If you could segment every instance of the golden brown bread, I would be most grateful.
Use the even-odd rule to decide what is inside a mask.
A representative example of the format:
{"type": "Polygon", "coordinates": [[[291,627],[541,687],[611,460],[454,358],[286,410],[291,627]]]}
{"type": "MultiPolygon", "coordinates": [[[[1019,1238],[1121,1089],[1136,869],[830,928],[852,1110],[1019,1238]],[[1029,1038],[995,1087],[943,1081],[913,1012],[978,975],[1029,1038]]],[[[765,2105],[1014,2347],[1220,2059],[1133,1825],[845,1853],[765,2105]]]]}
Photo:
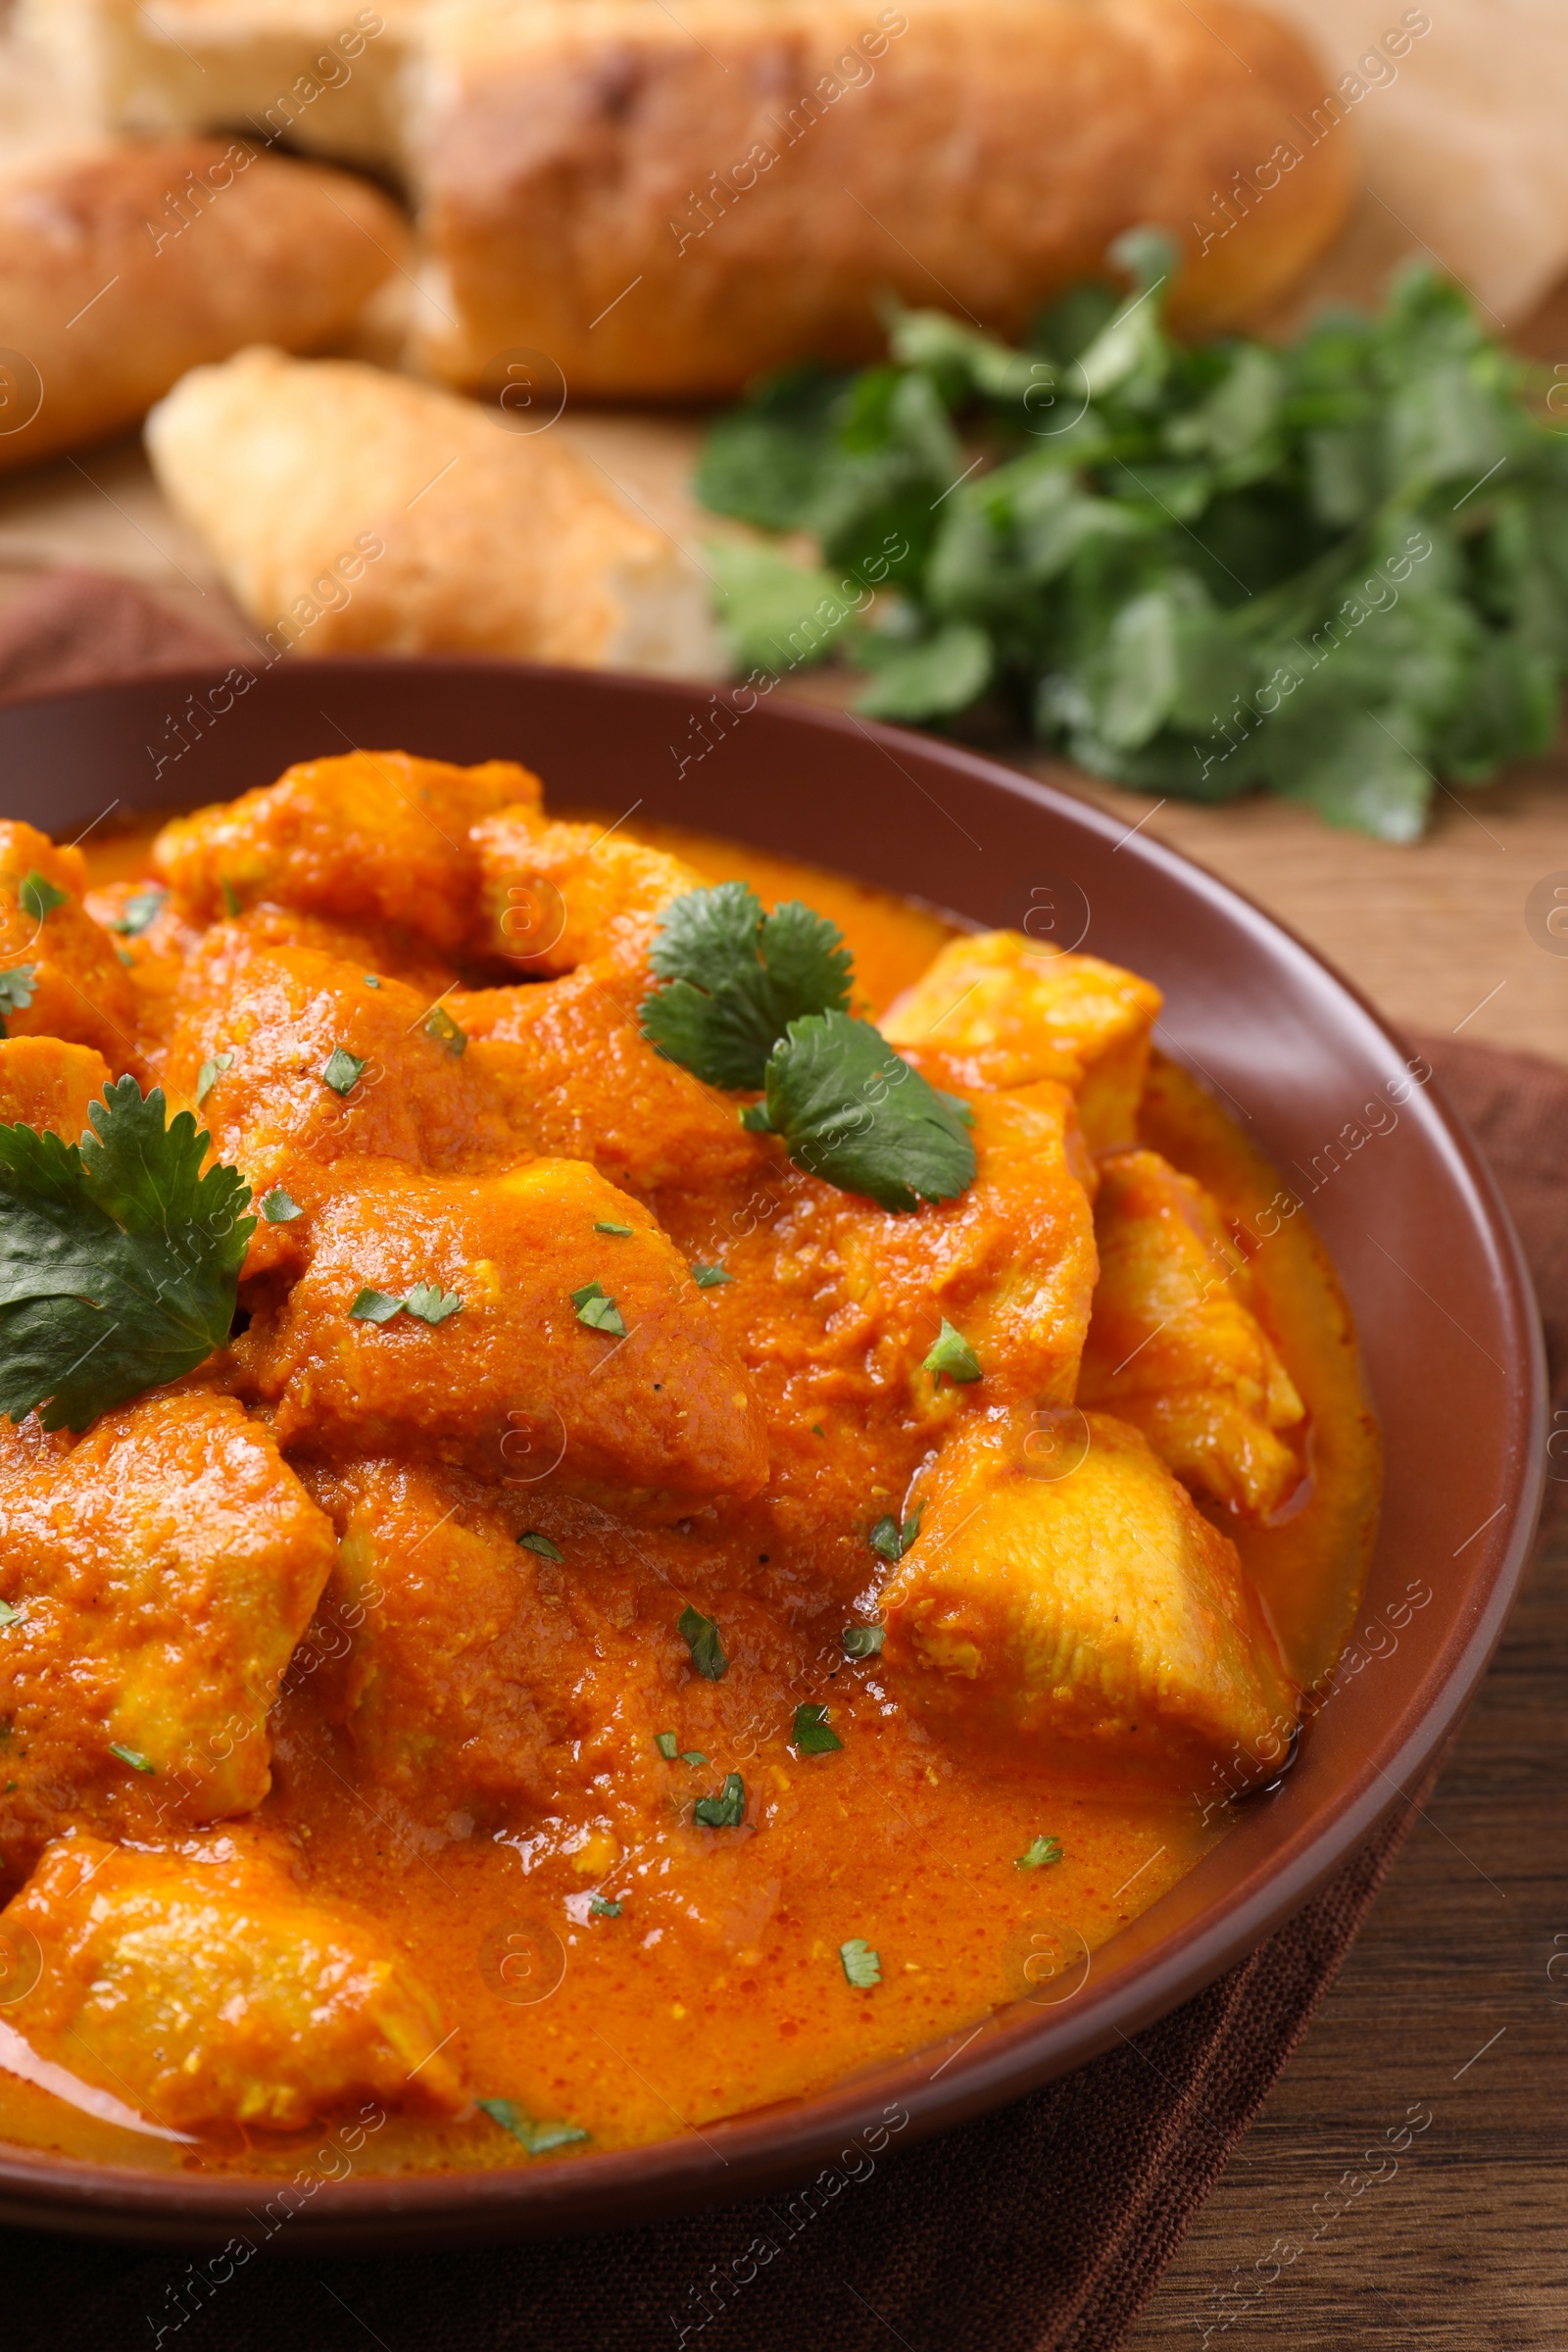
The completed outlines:
{"type": "Polygon", "coordinates": [[[393,204],[365,182],[324,167],[261,154],[240,140],[183,139],[147,145],[123,144],[18,168],[0,178],[0,467],[15,467],[133,424],[189,368],[224,357],[260,334],[295,350],[318,347],[347,326],[407,247],[407,229],[393,204]]]}

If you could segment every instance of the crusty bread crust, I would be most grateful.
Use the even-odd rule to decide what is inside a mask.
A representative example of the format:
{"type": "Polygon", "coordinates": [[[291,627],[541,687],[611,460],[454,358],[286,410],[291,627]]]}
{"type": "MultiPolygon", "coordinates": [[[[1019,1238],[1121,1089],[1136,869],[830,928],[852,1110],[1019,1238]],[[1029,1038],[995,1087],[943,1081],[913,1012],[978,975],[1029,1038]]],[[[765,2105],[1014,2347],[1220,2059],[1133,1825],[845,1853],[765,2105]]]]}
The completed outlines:
{"type": "Polygon", "coordinates": [[[1044,298],[1102,267],[1112,238],[1142,221],[1174,231],[1188,253],[1175,313],[1196,326],[1231,322],[1268,302],[1340,228],[1353,189],[1348,130],[1314,131],[1324,75],[1291,30],[1235,0],[686,0],[678,13],[628,0],[535,0],[526,8],[433,18],[413,74],[418,110],[410,129],[438,301],[425,332],[427,364],[457,382],[475,383],[495,354],[521,346],[545,351],[576,396],[730,394],[760,369],[806,352],[856,360],[880,347],[879,297],[944,307],[1014,335],[1044,298]]]}
{"type": "Polygon", "coordinates": [[[241,141],[184,139],[148,145],[119,145],[15,170],[0,180],[0,466],[13,467],[125,428],[193,366],[224,358],[259,335],[296,350],[315,348],[343,330],[408,249],[408,231],[396,208],[372,186],[328,168],[262,155],[241,141]]]}
{"type": "Polygon", "coordinates": [[[627,510],[589,464],[553,432],[514,435],[491,413],[448,392],[350,361],[292,361],[277,350],[253,349],[188,375],[149,416],[146,439],[159,482],[178,514],[204,536],[234,594],[268,638],[268,653],[468,652],[580,664],[690,670],[711,665],[701,579],[662,533],[627,510]]]}

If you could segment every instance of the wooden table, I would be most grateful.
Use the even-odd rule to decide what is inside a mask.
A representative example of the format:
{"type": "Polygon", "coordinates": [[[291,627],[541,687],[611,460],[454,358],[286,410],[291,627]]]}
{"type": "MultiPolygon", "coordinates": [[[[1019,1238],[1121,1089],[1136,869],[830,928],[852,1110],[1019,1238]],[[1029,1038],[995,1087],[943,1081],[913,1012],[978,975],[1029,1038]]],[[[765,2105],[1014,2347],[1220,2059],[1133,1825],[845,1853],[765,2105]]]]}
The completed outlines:
{"type": "MultiPolygon", "coordinates": [[[[1226,2346],[1348,2347],[1367,2343],[1446,2352],[1559,2352],[1568,2334],[1568,1537],[1544,1559],[1440,1783],[1342,1976],[1133,2333],[1135,2347],[1226,2346]],[[1342,2175],[1411,2111],[1430,2118],[1391,2176],[1369,2186],[1334,2220],[1342,2175]]],[[[1249,892],[1311,942],[1397,1021],[1568,1059],[1568,957],[1545,950],[1525,926],[1526,898],[1541,877],[1568,869],[1568,768],[1561,760],[1521,769],[1489,791],[1443,797],[1429,837],[1415,848],[1386,848],[1276,802],[1214,809],[1106,788],[1041,761],[1038,770],[1188,853],[1249,892]]],[[[92,454],[88,473],[51,466],[0,489],[0,602],[24,593],[39,562],[86,564],[134,575],[205,623],[241,637],[241,622],[203,556],[163,508],[137,450],[129,446],[92,454]]],[[[612,418],[577,425],[587,447],[676,535],[693,533],[678,493],[680,441],[612,418]]],[[[837,699],[831,680],[805,679],[811,699],[837,699]]]]}

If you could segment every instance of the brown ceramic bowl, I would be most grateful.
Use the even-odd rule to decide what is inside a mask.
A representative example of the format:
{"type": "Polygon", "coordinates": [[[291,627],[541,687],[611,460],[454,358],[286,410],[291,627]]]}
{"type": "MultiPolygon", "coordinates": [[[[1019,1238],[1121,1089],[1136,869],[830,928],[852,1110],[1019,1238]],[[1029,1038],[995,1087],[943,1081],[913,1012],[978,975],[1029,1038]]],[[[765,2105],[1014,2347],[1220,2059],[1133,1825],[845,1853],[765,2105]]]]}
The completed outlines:
{"type": "MultiPolygon", "coordinates": [[[[1194,1872],[1097,1956],[1083,1987],[1052,2006],[1014,2005],[981,2027],[835,2088],[640,2149],[487,2174],[354,2178],[321,2186],[294,2216],[295,2246],[416,2246],[619,2225],[706,2202],[737,2200],[811,2175],[896,2104],[912,2138],[963,2122],[1077,2066],[1192,1996],[1287,1919],[1419,1779],[1451,1733],[1495,1644],[1529,1552],[1544,1471],[1544,1383],[1536,1310],[1518,1246],[1488,1172],[1432,1083],[1414,1088],[1395,1126],[1330,1166],[1325,1148],[1405,1069],[1409,1049],[1311,952],[1232,890],[1146,836],[1021,775],[939,742],[787,704],[626,678],[489,663],[340,661],[281,665],[236,691],[196,674],[122,685],[0,710],[0,809],[70,841],[107,808],[188,807],[270,781],[289,761],[364,743],[466,761],[512,755],[543,772],[553,808],[613,805],[787,852],[929,902],[968,920],[1079,944],[1152,976],[1165,992],[1164,1047],[1214,1091],[1305,1200],[1350,1298],[1388,1458],[1383,1525],[1361,1620],[1375,1660],[1342,1686],[1307,1731],[1296,1766],[1194,1872]],[[1412,1579],[1431,1586],[1429,1605],[1400,1607],[1412,1579]]],[[[0,2149],[0,2220],[148,2240],[226,2239],[257,2193],[244,2178],[139,2173],[0,2149]]]]}

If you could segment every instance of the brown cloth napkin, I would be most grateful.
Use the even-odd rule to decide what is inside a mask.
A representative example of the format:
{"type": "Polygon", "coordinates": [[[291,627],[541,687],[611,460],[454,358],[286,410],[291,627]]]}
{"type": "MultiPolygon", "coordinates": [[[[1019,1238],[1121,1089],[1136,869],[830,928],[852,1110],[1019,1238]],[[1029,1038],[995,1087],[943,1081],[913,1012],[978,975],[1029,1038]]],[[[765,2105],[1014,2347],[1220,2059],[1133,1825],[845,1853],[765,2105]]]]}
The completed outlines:
{"type": "MultiPolygon", "coordinates": [[[[888,2352],[890,2339],[911,2352],[1114,2352],[1331,1984],[1415,1815],[1407,1803],[1291,1923],[1212,1987],[1119,2049],[987,2119],[875,2163],[858,2180],[840,2174],[812,2220],[782,2196],[613,2234],[451,2255],[287,2260],[264,2254],[202,2302],[179,2256],[0,2230],[6,2341],[22,2352],[105,2352],[161,2342],[186,2352],[363,2352],[368,2339],[395,2352],[637,2352],[701,2344],[704,2352],[888,2352]]],[[[1543,1304],[1555,1394],[1568,1373],[1568,1071],[1527,1056],[1426,1038],[1439,1080],[1489,1154],[1523,1238],[1543,1304]]],[[[231,659],[134,589],[82,574],[50,578],[26,607],[0,613],[0,694],[31,693],[203,658],[231,659]]]]}

